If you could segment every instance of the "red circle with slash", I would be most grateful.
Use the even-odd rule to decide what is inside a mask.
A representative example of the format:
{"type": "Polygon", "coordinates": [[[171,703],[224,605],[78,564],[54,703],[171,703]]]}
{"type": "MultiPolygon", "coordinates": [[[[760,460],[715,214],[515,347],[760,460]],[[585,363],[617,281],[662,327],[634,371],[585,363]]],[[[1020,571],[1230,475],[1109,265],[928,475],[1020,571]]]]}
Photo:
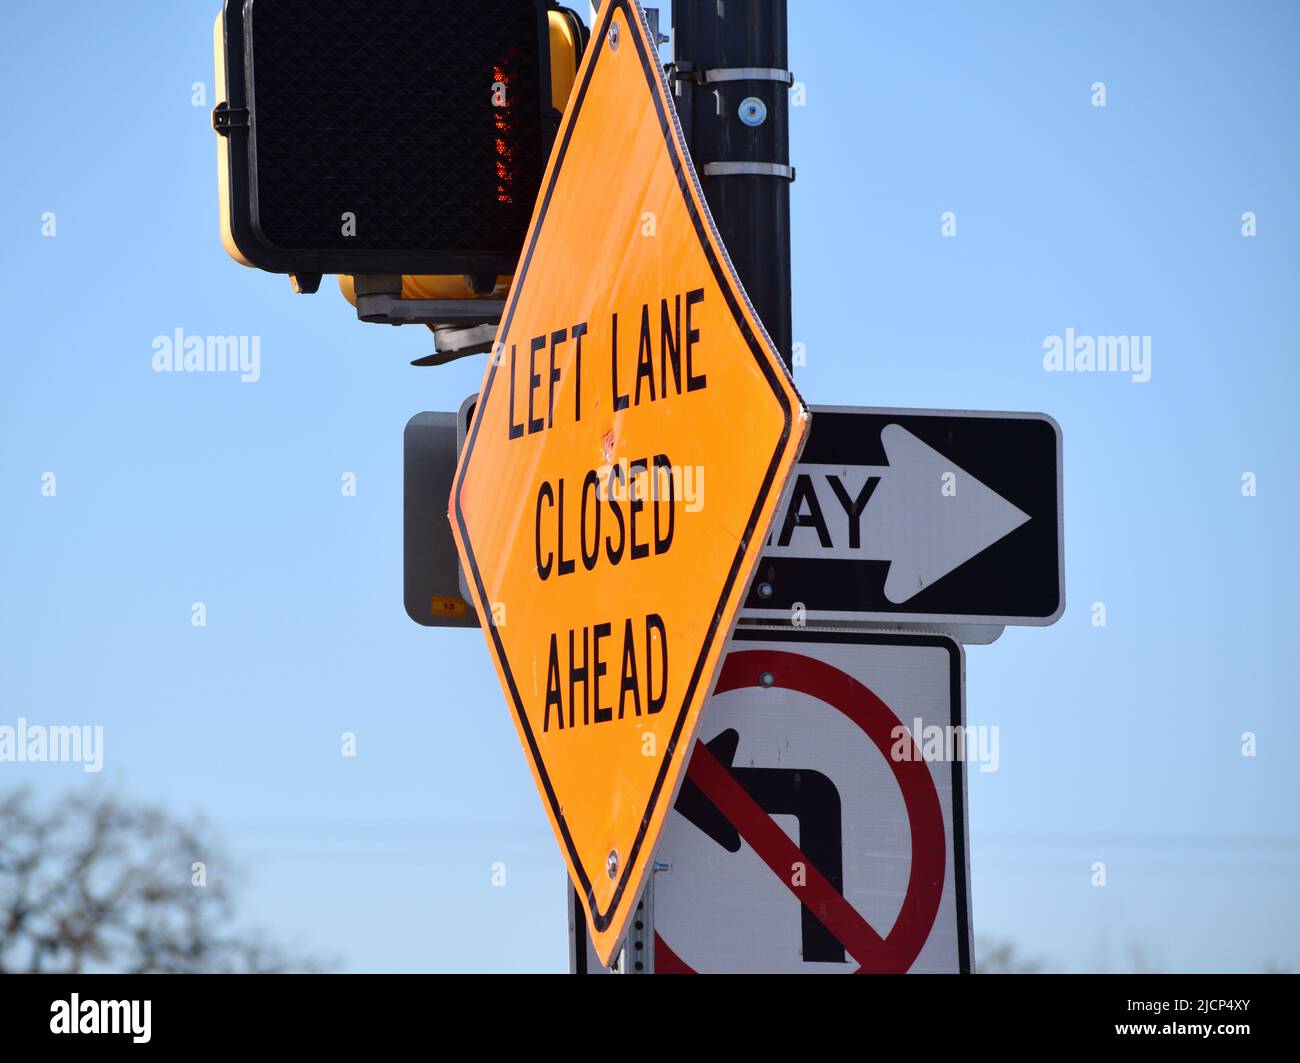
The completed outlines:
{"type": "MultiPolygon", "coordinates": [[[[911,860],[908,886],[898,917],[888,935],[883,938],[831,884],[701,741],[696,741],[687,775],[739,832],[743,839],[859,963],[857,973],[905,973],[920,955],[938,914],[947,860],[947,846],[941,805],[930,770],[901,721],[875,693],[851,676],[825,662],[798,653],[767,649],[735,651],[728,653],[714,695],[763,685],[760,678],[768,673],[774,687],[798,691],[837,709],[869,737],[890,765],[904,799],[911,838],[911,860]],[[891,756],[900,727],[906,736],[905,758],[891,756]],[[806,883],[792,885],[790,871],[797,862],[806,868],[806,883]]],[[[659,973],[696,973],[656,934],[655,967],[659,973]]]]}

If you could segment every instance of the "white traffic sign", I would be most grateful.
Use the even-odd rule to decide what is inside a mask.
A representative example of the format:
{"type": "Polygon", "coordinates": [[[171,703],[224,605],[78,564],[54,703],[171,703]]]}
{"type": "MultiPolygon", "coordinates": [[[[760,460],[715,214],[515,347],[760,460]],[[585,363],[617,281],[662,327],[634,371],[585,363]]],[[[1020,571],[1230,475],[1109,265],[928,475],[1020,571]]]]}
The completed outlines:
{"type": "MultiPolygon", "coordinates": [[[[743,630],[734,635],[683,784],[655,857],[664,870],[654,880],[655,973],[741,973],[970,972],[972,951],[966,806],[963,656],[959,644],[942,635],[889,636],[864,633],[743,630]]],[[[574,970],[594,970],[577,919],[572,957],[574,970]]]]}

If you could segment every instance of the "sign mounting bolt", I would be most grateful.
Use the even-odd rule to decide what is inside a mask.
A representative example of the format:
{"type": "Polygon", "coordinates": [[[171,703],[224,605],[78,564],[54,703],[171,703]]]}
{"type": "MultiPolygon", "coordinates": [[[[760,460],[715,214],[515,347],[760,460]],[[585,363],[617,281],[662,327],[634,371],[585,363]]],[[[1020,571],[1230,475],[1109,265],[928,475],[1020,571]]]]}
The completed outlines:
{"type": "Polygon", "coordinates": [[[763,125],[767,118],[768,112],[766,105],[762,100],[756,97],[746,97],[739,105],[738,113],[742,122],[749,127],[757,127],[763,125]]]}
{"type": "Polygon", "coordinates": [[[614,23],[610,28],[608,32],[608,42],[612,50],[617,50],[620,42],[620,31],[618,23],[614,23]]]}
{"type": "Polygon", "coordinates": [[[617,850],[611,850],[607,858],[606,864],[607,874],[611,880],[616,878],[619,866],[619,856],[617,850]]]}

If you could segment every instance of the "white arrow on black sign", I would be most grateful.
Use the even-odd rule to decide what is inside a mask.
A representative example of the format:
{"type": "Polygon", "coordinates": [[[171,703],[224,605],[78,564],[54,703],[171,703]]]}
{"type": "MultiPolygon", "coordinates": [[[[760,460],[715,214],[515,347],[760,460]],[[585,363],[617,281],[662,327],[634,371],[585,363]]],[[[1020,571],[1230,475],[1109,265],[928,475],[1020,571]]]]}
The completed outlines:
{"type": "Polygon", "coordinates": [[[1048,624],[1058,618],[1063,608],[1061,558],[1060,432],[1055,422],[1043,415],[813,407],[813,430],[764,554],[744,615],[748,619],[789,619],[800,605],[807,620],[870,620],[1000,624],[1048,624]]]}

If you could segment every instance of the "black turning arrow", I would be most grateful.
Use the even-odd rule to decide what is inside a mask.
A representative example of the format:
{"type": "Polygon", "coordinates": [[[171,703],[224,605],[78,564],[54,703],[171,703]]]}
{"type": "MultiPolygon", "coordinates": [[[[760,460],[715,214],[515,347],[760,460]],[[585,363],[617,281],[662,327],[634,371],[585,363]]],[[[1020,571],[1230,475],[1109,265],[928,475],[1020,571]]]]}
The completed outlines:
{"type": "MultiPolygon", "coordinates": [[[[811,770],[742,767],[732,766],[740,737],[735,729],[726,729],[706,745],[709,750],[767,815],[793,814],[799,821],[799,849],[841,896],[843,892],[841,805],[838,790],[826,775],[811,770]]],[[[741,836],[736,828],[686,775],[674,806],[685,818],[728,852],[738,852],[741,846],[741,836]]],[[[802,952],[805,962],[847,962],[843,946],[807,907],[801,908],[802,952]]]]}

